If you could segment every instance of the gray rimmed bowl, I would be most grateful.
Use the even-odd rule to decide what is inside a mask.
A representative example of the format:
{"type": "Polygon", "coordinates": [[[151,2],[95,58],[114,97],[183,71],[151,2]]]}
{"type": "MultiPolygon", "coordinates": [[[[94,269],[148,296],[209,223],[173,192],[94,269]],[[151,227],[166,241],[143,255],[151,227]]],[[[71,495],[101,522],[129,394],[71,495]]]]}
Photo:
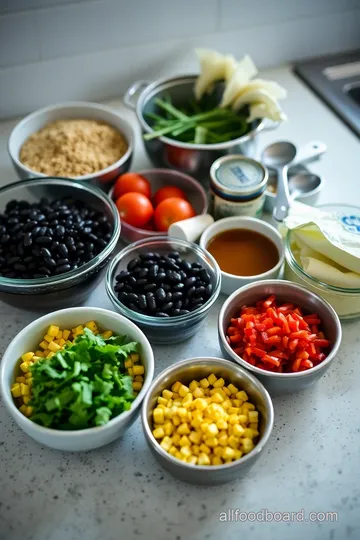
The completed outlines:
{"type": "Polygon", "coordinates": [[[288,281],[276,280],[266,280],[253,283],[243,287],[234,292],[224,303],[219,313],[218,326],[219,341],[221,350],[226,357],[236,362],[256,376],[272,394],[290,393],[300,391],[310,386],[319,380],[325,373],[335,358],[341,342],[342,334],[341,324],[336,313],[330,304],[314,293],[304,287],[288,281]],[[327,339],[331,340],[332,346],[327,358],[317,366],[302,372],[292,373],[273,373],[253,366],[237,355],[226,341],[226,331],[232,317],[236,317],[242,305],[252,305],[260,300],[264,300],[271,295],[275,295],[278,302],[290,302],[300,306],[309,313],[317,313],[322,321],[322,328],[327,339]]]}
{"type": "MultiPolygon", "coordinates": [[[[119,239],[121,226],[119,214],[113,202],[107,197],[105,193],[87,184],[60,178],[35,178],[0,187],[0,214],[4,211],[7,203],[14,199],[25,200],[31,203],[37,202],[43,197],[51,200],[67,197],[80,200],[95,210],[100,211],[106,215],[112,225],[112,234],[106,247],[91,260],[78,268],[65,273],[47,278],[27,279],[17,279],[0,276],[0,300],[21,309],[30,309],[34,311],[53,310],[81,304],[93,290],[102,277],[103,271],[109,261],[119,239]]],[[[0,252],[5,248],[0,245],[0,252]]]]}
{"type": "Polygon", "coordinates": [[[144,434],[149,448],[159,463],[172,474],[181,480],[192,484],[211,485],[224,483],[243,477],[255,463],[269,440],[272,431],[274,420],[274,413],[272,401],[266,389],[255,377],[238,365],[220,358],[204,357],[185,359],[173,365],[161,372],[151,385],[144,399],[142,407],[142,422],[144,434]],[[166,452],[156,440],[152,434],[152,412],[156,404],[157,399],[165,388],[169,388],[177,380],[185,384],[208,376],[212,373],[223,378],[227,381],[236,385],[247,393],[251,402],[255,405],[260,414],[259,431],[259,440],[254,449],[239,460],[226,464],[214,466],[204,466],[192,465],[181,461],[166,452]]]}
{"type": "Polygon", "coordinates": [[[194,335],[205,321],[220,292],[221,286],[221,274],[219,266],[213,257],[196,244],[166,236],[153,237],[136,242],[128,246],[115,256],[108,268],[106,279],[106,291],[116,310],[124,316],[133,321],[146,335],[151,343],[167,344],[180,342],[194,335]],[[147,315],[131,309],[119,300],[114,289],[116,282],[116,276],[121,270],[126,270],[129,262],[141,254],[147,254],[151,252],[157,252],[163,255],[173,251],[178,251],[181,257],[192,263],[196,262],[201,264],[210,274],[210,282],[213,288],[211,296],[203,305],[187,314],[167,318],[147,315]]]}

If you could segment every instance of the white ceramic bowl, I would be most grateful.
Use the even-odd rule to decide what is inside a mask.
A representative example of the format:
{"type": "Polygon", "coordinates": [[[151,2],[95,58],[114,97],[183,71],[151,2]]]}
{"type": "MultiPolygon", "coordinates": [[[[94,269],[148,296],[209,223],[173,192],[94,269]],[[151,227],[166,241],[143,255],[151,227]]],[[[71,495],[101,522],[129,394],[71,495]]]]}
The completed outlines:
{"type": "Polygon", "coordinates": [[[30,135],[44,127],[47,124],[62,119],[72,119],[76,118],[87,119],[100,120],[105,122],[112,126],[123,134],[127,140],[128,144],[128,148],[125,154],[117,161],[108,167],[95,173],[77,177],[75,181],[86,181],[94,184],[101,189],[108,191],[117,177],[127,171],[130,167],[133,153],[134,143],[134,132],[132,126],[119,114],[112,108],[99,104],[87,102],[65,102],[40,109],[23,118],[14,128],[10,135],[8,142],[8,150],[11,160],[20,179],[26,179],[36,177],[46,177],[47,175],[40,173],[29,168],[22,163],[19,158],[20,151],[25,141],[30,135]]]}
{"type": "Polygon", "coordinates": [[[85,451],[100,447],[113,441],[124,434],[127,428],[129,428],[139,415],[141,403],[152,381],[154,370],[154,359],[152,349],[149,342],[141,330],[134,324],[123,316],[107,310],[93,307],[78,307],[54,312],[37,319],[24,328],[12,341],[6,350],[1,361],[0,379],[1,393],[6,407],[15,421],[28,435],[41,444],[56,449],[68,451],[85,451]],[[41,340],[50,324],[56,324],[63,328],[71,328],[94,319],[102,328],[111,330],[116,334],[126,334],[133,340],[140,343],[140,354],[145,369],[144,384],[138,395],[133,402],[130,410],[122,413],[111,420],[107,425],[80,430],[66,431],[47,428],[33,422],[22,414],[17,408],[13,400],[10,389],[15,377],[15,369],[22,354],[33,349],[41,340]]]}
{"type": "Polygon", "coordinates": [[[235,216],[218,220],[205,230],[200,239],[200,245],[205,251],[211,239],[220,233],[228,230],[237,229],[245,229],[254,231],[265,236],[275,244],[279,253],[279,261],[273,268],[264,273],[252,276],[239,276],[221,271],[222,280],[221,293],[229,295],[239,288],[255,281],[270,279],[275,279],[279,276],[284,260],[284,247],[281,235],[276,228],[262,220],[250,217],[241,217],[235,216]]]}

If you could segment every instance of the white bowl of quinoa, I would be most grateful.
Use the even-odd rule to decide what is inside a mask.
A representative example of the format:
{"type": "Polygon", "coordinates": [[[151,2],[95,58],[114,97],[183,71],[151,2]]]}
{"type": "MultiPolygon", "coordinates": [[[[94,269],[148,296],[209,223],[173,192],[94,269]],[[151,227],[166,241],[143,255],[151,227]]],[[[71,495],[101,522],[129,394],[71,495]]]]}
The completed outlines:
{"type": "Polygon", "coordinates": [[[117,177],[130,169],[134,144],[134,134],[132,126],[114,109],[100,104],[85,102],[68,102],[39,109],[27,116],[16,125],[9,138],[8,149],[13,164],[20,179],[48,176],[70,178],[76,181],[86,181],[96,185],[107,192],[117,177]]]}

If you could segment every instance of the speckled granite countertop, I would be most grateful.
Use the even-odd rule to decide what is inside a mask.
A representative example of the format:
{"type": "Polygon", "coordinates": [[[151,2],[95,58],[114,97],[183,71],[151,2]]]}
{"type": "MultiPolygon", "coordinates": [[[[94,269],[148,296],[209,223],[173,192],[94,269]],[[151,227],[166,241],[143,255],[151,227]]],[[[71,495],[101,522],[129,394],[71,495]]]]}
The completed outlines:
{"type": "MultiPolygon", "coordinates": [[[[139,419],[124,438],[96,451],[76,454],[68,454],[42,447],[23,434],[0,403],[0,540],[7,540],[171,540],[201,540],[250,538],[254,540],[340,540],[360,538],[360,367],[358,351],[360,347],[360,321],[343,324],[343,342],[337,360],[317,385],[302,393],[275,399],[275,425],[272,437],[262,458],[244,480],[212,488],[203,488],[180,483],[159,467],[146,447],[139,419]],[[232,509],[242,512],[305,512],[298,516],[302,521],[288,522],[262,521],[249,521],[228,521],[232,509]],[[337,512],[337,521],[324,521],[321,513],[317,522],[306,521],[310,512],[337,512]]],[[[312,169],[324,175],[327,182],[320,201],[351,203],[358,199],[359,141],[284,67],[265,74],[283,84],[290,92],[285,108],[291,120],[276,132],[276,139],[290,139],[299,145],[316,138],[328,144],[328,155],[312,169]]],[[[193,356],[220,355],[216,331],[217,316],[223,299],[220,297],[201,332],[188,341],[174,346],[154,346],[157,373],[176,360],[193,356]]],[[[14,335],[36,317],[35,313],[17,310],[0,303],[0,350],[1,354],[14,335]]],[[[6,140],[14,122],[0,123],[0,182],[4,184],[16,179],[6,152],[6,140]]],[[[101,284],[88,300],[88,304],[112,309],[101,284]]],[[[149,166],[138,140],[134,168],[149,166]]],[[[261,140],[262,146],[274,140],[274,134],[268,133],[261,140]]]]}

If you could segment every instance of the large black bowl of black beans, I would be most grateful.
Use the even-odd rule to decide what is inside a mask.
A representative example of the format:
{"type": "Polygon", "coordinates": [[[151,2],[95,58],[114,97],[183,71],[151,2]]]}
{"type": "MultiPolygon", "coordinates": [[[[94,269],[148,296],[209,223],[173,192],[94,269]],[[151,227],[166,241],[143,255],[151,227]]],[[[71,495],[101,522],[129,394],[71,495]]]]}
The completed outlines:
{"type": "Polygon", "coordinates": [[[221,273],[215,260],[197,245],[163,236],[139,241],[122,250],[113,260],[108,270],[106,283],[108,295],[119,312],[131,319],[140,326],[150,339],[158,343],[168,343],[183,340],[195,333],[199,326],[203,322],[220,291],[221,273]]]}
{"type": "Polygon", "coordinates": [[[46,307],[62,307],[76,304],[84,300],[95,284],[97,274],[107,263],[111,254],[115,247],[120,233],[120,224],[117,211],[112,202],[103,194],[91,186],[64,179],[30,179],[0,189],[0,298],[6,302],[34,309],[46,307]],[[27,306],[26,295],[32,295],[27,306]]]}

